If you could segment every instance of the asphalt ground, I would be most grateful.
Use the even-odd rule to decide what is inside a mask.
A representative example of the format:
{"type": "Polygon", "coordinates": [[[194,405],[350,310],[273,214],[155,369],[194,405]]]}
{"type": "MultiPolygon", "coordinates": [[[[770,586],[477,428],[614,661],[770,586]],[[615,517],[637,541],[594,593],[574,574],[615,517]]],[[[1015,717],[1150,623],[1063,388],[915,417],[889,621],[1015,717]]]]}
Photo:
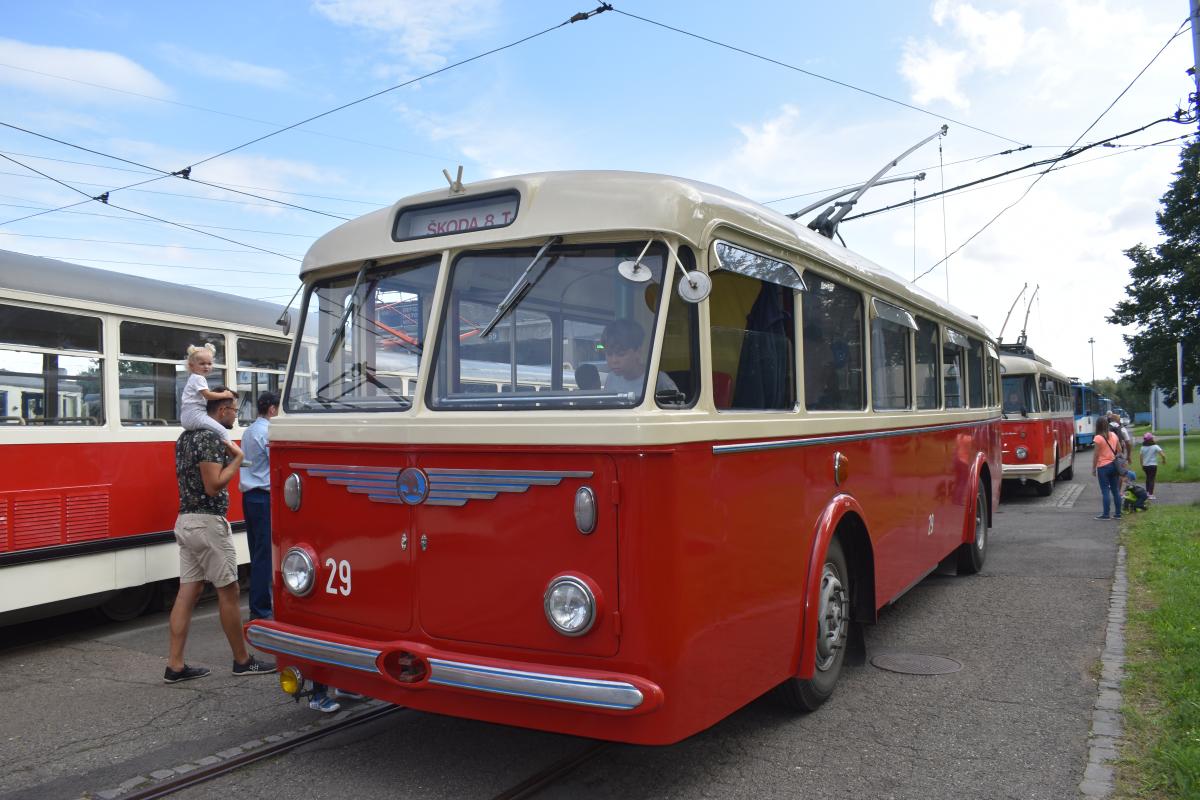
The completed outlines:
{"type": "MultiPolygon", "coordinates": [[[[1077,480],[1061,483],[1050,498],[1036,498],[1031,491],[1006,492],[994,518],[987,563],[979,576],[931,575],[888,609],[866,632],[869,659],[885,653],[941,656],[961,663],[961,671],[940,675],[902,675],[868,665],[846,669],[833,698],[815,714],[793,715],[765,696],[709,729],[673,747],[610,746],[538,796],[550,798],[1048,798],[1077,798],[1084,771],[1117,547],[1117,523],[1092,519],[1100,511],[1099,491],[1082,456],[1077,480]]],[[[321,715],[281,694],[273,677],[236,677],[211,603],[197,609],[186,658],[213,668],[213,675],[199,681],[165,686],[166,617],[158,613],[124,625],[83,625],[76,617],[0,632],[0,765],[0,800],[121,796],[115,788],[228,756],[230,749],[354,714],[355,702],[336,715],[321,715]]],[[[178,797],[429,798],[492,797],[556,761],[587,749],[589,740],[406,711],[331,736],[180,793],[178,797]]],[[[1189,502],[1200,496],[1200,486],[1159,486],[1160,502],[1189,502]]]]}

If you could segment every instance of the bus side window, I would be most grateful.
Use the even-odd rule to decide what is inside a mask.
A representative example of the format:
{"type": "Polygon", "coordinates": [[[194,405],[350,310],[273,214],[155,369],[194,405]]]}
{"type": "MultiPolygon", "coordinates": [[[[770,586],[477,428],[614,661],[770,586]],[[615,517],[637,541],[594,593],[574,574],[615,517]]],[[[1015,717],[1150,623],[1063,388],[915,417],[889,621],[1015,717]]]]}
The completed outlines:
{"type": "Polygon", "coordinates": [[[968,373],[969,405],[973,408],[983,407],[985,402],[984,384],[985,386],[984,371],[985,356],[982,341],[970,337],[968,353],[969,364],[968,373]]]}
{"type": "Polygon", "coordinates": [[[859,292],[809,272],[805,276],[811,283],[802,298],[803,320],[804,378],[805,403],[808,410],[864,410],[866,399],[864,363],[863,298],[859,292]]]}
{"type": "Polygon", "coordinates": [[[225,377],[226,353],[224,332],[180,328],[130,321],[120,322],[120,352],[122,357],[118,363],[121,421],[123,425],[159,425],[178,424],[182,391],[189,377],[185,362],[188,345],[214,344],[214,371],[206,378],[210,387],[228,383],[225,377]]]}
{"type": "MultiPolygon", "coordinates": [[[[668,298],[666,326],[661,352],[659,370],[667,373],[683,396],[669,399],[664,396],[657,398],[657,403],[660,407],[671,408],[692,407],[699,396],[700,384],[697,305],[683,300],[676,291],[668,291],[668,298]]],[[[695,269],[696,259],[692,249],[681,245],[678,254],[683,270],[687,271],[695,269]]]]}
{"type": "Polygon", "coordinates": [[[71,425],[100,425],[104,423],[102,385],[101,320],[96,317],[4,304],[0,304],[0,396],[0,424],[71,425]],[[33,352],[23,347],[41,348],[60,352],[33,352]]]}
{"type": "Polygon", "coordinates": [[[898,410],[911,408],[911,379],[910,352],[912,348],[908,323],[901,324],[898,320],[912,317],[894,308],[890,314],[891,318],[884,317],[889,305],[877,299],[873,301],[878,315],[871,319],[872,403],[875,410],[898,410]]]}
{"type": "Polygon", "coordinates": [[[917,316],[918,330],[915,335],[916,343],[917,391],[917,409],[935,409],[940,407],[940,382],[938,378],[938,327],[936,323],[917,316]]]}
{"type": "Polygon", "coordinates": [[[943,378],[945,402],[946,408],[962,408],[967,406],[962,376],[964,371],[965,361],[965,348],[947,339],[943,344],[943,378]]]}
{"type": "Polygon", "coordinates": [[[710,301],[714,399],[719,407],[751,410],[794,410],[796,394],[794,363],[794,289],[723,270],[713,272],[713,289],[710,301]]]}

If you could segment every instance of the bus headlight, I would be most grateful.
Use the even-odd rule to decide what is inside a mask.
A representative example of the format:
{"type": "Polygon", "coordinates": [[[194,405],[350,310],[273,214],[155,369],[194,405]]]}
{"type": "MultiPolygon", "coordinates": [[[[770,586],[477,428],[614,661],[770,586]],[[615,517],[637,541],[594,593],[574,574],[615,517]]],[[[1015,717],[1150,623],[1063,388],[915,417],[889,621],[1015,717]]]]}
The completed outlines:
{"type": "Polygon", "coordinates": [[[1028,455],[1028,449],[1024,446],[1018,446],[1015,450],[1015,454],[1018,459],[1024,460],[1028,455]]]}
{"type": "Polygon", "coordinates": [[[298,473],[293,473],[285,480],[283,488],[284,501],[288,508],[294,512],[298,510],[301,504],[302,488],[301,479],[298,473]]]}
{"type": "Polygon", "coordinates": [[[293,547],[285,555],[281,564],[281,572],[285,588],[294,595],[298,597],[304,597],[312,591],[315,581],[315,561],[305,548],[293,547]]]}
{"type": "Polygon", "coordinates": [[[547,619],[554,629],[565,636],[581,636],[591,628],[595,620],[596,612],[594,594],[581,579],[571,576],[554,579],[544,594],[544,608],[547,619]]]}
{"type": "Polygon", "coordinates": [[[295,667],[287,667],[279,672],[279,683],[282,690],[287,694],[294,696],[298,695],[303,689],[305,680],[301,672],[295,667]]]}

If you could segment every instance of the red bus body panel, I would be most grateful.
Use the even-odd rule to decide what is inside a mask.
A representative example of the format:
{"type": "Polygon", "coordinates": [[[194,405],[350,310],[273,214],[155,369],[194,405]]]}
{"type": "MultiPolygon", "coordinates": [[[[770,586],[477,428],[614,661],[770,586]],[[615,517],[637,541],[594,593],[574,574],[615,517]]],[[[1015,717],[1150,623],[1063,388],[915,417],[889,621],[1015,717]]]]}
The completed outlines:
{"type": "Polygon", "coordinates": [[[276,647],[281,666],[294,665],[308,678],[423,710],[585,736],[648,744],[669,744],[708,727],[789,677],[811,670],[816,603],[814,574],[843,515],[856,514],[867,531],[876,568],[870,579],[877,607],[892,601],[970,537],[977,480],[985,480],[988,497],[999,497],[1000,439],[997,424],[988,421],[771,442],[708,442],[631,448],[330,445],[283,441],[272,443],[272,484],[278,488],[292,472],[302,475],[302,504],[296,513],[285,506],[282,491],[272,491],[275,564],[292,546],[305,545],[316,555],[317,577],[311,594],[297,598],[286,591],[275,573],[275,621],[257,621],[247,628],[332,642],[367,651],[373,662],[353,668],[303,657],[300,652],[276,647]],[[306,469],[347,465],[404,469],[545,470],[587,474],[453,507],[373,501],[306,469]],[[637,688],[643,699],[634,709],[588,708],[533,696],[496,695],[454,686],[400,683],[386,668],[399,652],[491,669],[552,673],[564,679],[616,680],[637,688]],[[599,616],[591,630],[579,637],[560,636],[547,622],[541,602],[550,580],[567,573],[585,578],[596,595],[599,616]],[[572,502],[585,484],[595,492],[598,512],[596,531],[584,536],[576,527],[572,502]],[[840,486],[834,479],[835,452],[847,462],[840,486]],[[349,561],[349,592],[334,570],[349,561]]]}
{"type": "Polygon", "coordinates": [[[1022,418],[1018,416],[1011,416],[1000,423],[1002,446],[1002,457],[1006,478],[1023,478],[1044,483],[1053,479],[1058,473],[1060,463],[1073,457],[1074,449],[1074,421],[1072,416],[1056,417],[1022,418]],[[1028,451],[1024,459],[1018,458],[1016,448],[1023,445],[1028,451]]]}

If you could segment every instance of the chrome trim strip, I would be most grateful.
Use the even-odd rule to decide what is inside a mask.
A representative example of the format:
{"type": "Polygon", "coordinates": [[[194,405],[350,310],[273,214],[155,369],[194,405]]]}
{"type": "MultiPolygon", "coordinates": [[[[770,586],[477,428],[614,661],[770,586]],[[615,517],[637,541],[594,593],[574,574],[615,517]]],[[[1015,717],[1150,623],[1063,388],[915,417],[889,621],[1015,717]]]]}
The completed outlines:
{"type": "MultiPolygon", "coordinates": [[[[424,504],[440,506],[463,506],[470,500],[492,500],[500,493],[524,493],[532,486],[556,486],[565,478],[588,479],[594,474],[589,471],[486,470],[432,468],[425,471],[430,485],[424,504]]],[[[400,496],[397,480],[402,470],[398,468],[345,465],[290,463],[291,469],[304,469],[310,476],[323,478],[331,485],[344,486],[351,494],[365,494],[371,502],[406,505],[400,496]]]]}
{"type": "Polygon", "coordinates": [[[622,710],[634,710],[642,704],[644,696],[638,688],[627,682],[577,678],[551,674],[496,668],[431,658],[429,683],[496,694],[545,700],[567,704],[622,710]]]}
{"type": "Polygon", "coordinates": [[[880,438],[887,438],[968,427],[972,427],[1001,419],[997,417],[984,420],[928,426],[919,426],[857,434],[846,434],[798,439],[791,439],[713,446],[714,455],[819,445],[858,441],[880,438]]]}
{"type": "Polygon", "coordinates": [[[382,651],[325,641],[250,624],[247,629],[246,638],[252,645],[271,652],[293,655],[307,660],[339,666],[366,672],[379,673],[375,662],[382,651]]]}

